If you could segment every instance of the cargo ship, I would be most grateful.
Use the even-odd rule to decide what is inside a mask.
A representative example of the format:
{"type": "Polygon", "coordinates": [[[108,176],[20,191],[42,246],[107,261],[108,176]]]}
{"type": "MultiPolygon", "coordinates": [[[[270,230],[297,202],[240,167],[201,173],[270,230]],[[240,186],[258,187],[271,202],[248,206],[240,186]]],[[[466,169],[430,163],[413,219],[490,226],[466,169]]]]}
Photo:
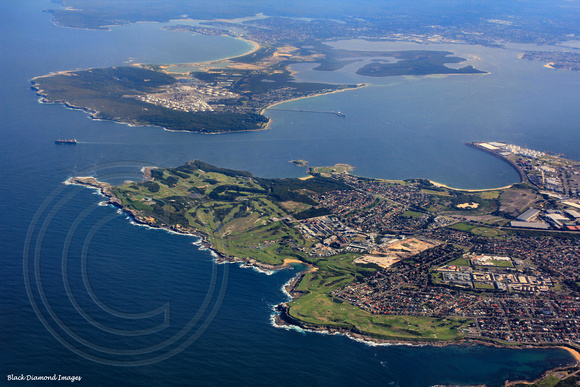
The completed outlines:
{"type": "Polygon", "coordinates": [[[55,139],[55,144],[71,144],[75,145],[77,144],[77,140],[75,139],[57,139],[56,141],[55,139]]]}

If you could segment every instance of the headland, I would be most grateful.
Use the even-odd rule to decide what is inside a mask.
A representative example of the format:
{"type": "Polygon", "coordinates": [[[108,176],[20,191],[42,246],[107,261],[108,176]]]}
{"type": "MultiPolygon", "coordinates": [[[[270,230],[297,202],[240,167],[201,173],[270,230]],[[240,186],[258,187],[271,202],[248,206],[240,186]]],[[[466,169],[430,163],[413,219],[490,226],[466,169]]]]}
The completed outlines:
{"type": "MultiPolygon", "coordinates": [[[[291,279],[286,289],[293,299],[280,305],[277,321],[316,331],[335,332],[378,343],[405,343],[439,345],[479,343],[515,347],[560,345],[575,349],[575,319],[564,316],[574,305],[576,266],[558,259],[563,252],[580,248],[580,234],[550,222],[555,211],[537,214],[550,230],[533,228],[533,219],[525,229],[510,221],[528,207],[542,207],[554,201],[541,196],[540,188],[521,184],[491,191],[460,191],[434,185],[427,180],[386,181],[357,177],[346,170],[311,168],[312,179],[262,179],[248,172],[223,169],[197,160],[176,168],[147,170],[147,179],[142,182],[127,182],[120,186],[113,186],[88,178],[73,178],[70,182],[100,189],[113,205],[123,209],[138,223],[201,237],[205,246],[213,250],[219,261],[238,262],[264,270],[279,270],[299,262],[312,268],[291,279]],[[542,312],[541,324],[534,316],[542,312]],[[560,326],[565,326],[568,333],[561,333],[560,326]],[[550,245],[549,251],[538,247],[550,245]]],[[[537,156],[536,166],[545,171],[557,165],[561,168],[580,168],[574,161],[525,150],[526,154],[537,156]]],[[[561,212],[571,216],[575,213],[561,201],[561,212]]],[[[505,144],[505,149],[520,150],[505,144]]]]}
{"type": "MultiPolygon", "coordinates": [[[[473,74],[484,72],[470,67],[459,69],[448,68],[444,64],[463,62],[463,58],[453,57],[451,52],[419,50],[395,51],[356,51],[336,49],[322,43],[288,42],[264,40],[252,34],[234,33],[226,28],[221,29],[176,25],[164,29],[215,35],[225,35],[248,41],[254,48],[243,55],[206,62],[154,65],[140,63],[125,67],[100,68],[60,72],[34,78],[31,85],[43,102],[61,103],[69,107],[86,111],[91,118],[108,120],[138,126],[159,126],[172,131],[187,131],[210,134],[269,129],[271,120],[264,115],[266,110],[286,102],[364,87],[365,83],[344,85],[296,81],[289,66],[298,63],[315,63],[317,71],[335,71],[359,57],[380,58],[372,64],[363,67],[356,72],[364,76],[374,77],[460,73],[473,74]],[[397,63],[383,63],[381,58],[395,58],[397,63]]],[[[340,117],[346,117],[338,112],[334,113],[340,117]]]]}

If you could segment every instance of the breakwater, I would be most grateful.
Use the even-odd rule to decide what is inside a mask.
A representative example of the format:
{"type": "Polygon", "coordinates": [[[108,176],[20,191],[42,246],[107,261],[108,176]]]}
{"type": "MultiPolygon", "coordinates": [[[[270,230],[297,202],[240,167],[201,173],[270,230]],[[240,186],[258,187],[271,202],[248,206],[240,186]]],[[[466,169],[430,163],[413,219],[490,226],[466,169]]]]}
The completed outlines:
{"type": "Polygon", "coordinates": [[[530,183],[526,175],[516,163],[498,153],[480,146],[475,142],[469,142],[464,145],[469,146],[481,151],[485,152],[498,158],[510,165],[518,174],[520,179],[520,183],[530,183]]]}
{"type": "Polygon", "coordinates": [[[332,111],[317,111],[313,110],[295,109],[285,109],[273,108],[269,108],[269,110],[277,111],[296,112],[314,113],[331,114],[336,115],[342,118],[346,118],[346,116],[344,113],[332,111]]]}

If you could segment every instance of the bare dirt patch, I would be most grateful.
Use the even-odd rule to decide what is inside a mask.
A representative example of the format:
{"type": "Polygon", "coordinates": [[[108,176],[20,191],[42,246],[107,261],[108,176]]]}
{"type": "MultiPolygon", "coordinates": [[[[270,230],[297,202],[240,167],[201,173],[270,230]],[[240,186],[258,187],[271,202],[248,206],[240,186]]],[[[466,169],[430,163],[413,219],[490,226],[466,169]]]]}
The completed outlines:
{"type": "Polygon", "coordinates": [[[372,263],[386,268],[403,259],[410,257],[428,249],[435,247],[438,244],[431,242],[424,241],[415,238],[411,238],[384,245],[364,256],[358,258],[353,262],[358,263],[372,263]]]}
{"type": "Polygon", "coordinates": [[[540,198],[536,193],[530,190],[520,189],[507,189],[499,196],[500,204],[500,211],[510,214],[514,216],[518,216],[527,209],[533,206],[540,198]]]}

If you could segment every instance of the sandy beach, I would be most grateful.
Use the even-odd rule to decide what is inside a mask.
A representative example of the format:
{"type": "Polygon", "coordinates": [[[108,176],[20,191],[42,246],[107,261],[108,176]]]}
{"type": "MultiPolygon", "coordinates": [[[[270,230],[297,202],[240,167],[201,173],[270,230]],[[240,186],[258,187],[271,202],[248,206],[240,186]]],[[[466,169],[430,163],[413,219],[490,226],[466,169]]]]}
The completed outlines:
{"type": "MultiPolygon", "coordinates": [[[[160,66],[164,72],[171,73],[166,69],[173,67],[196,67],[209,66],[217,64],[226,62],[232,59],[252,54],[259,50],[262,46],[258,43],[244,38],[239,37],[235,37],[228,35],[221,35],[224,36],[228,36],[238,40],[241,40],[248,43],[252,45],[253,48],[250,50],[241,54],[208,61],[202,62],[171,63],[160,66]]],[[[131,63],[131,66],[135,66],[140,67],[148,64],[142,63],[137,62],[135,63],[131,63]]]]}
{"type": "Polygon", "coordinates": [[[569,347],[562,346],[557,348],[561,348],[569,352],[576,360],[576,361],[580,363],[580,352],[579,352],[576,350],[569,347]]]}
{"type": "Polygon", "coordinates": [[[304,99],[309,98],[336,93],[342,92],[350,90],[355,90],[364,87],[368,85],[363,83],[364,84],[360,84],[355,88],[350,88],[338,90],[336,90],[329,92],[319,93],[303,97],[300,97],[286,100],[274,103],[261,110],[260,114],[263,114],[264,111],[271,108],[283,103],[304,99]]]}
{"type": "Polygon", "coordinates": [[[306,271],[306,273],[313,272],[318,270],[318,268],[310,264],[304,262],[297,259],[291,258],[287,258],[285,259],[284,260],[284,265],[282,266],[288,266],[293,263],[298,263],[306,266],[310,268],[306,271]]]}
{"type": "Polygon", "coordinates": [[[501,187],[496,188],[480,189],[462,189],[451,187],[447,185],[430,180],[429,180],[432,184],[438,187],[441,187],[457,191],[470,192],[483,192],[490,191],[503,190],[508,189],[512,187],[512,185],[509,185],[501,187]]]}
{"type": "MultiPolygon", "coordinates": [[[[361,84],[354,88],[350,88],[338,90],[336,90],[329,92],[315,94],[304,97],[295,98],[277,102],[268,106],[260,111],[259,115],[264,115],[264,112],[269,109],[278,105],[288,102],[299,100],[316,97],[319,96],[332,94],[346,91],[350,90],[354,90],[368,86],[365,84],[361,84]]],[[[270,129],[270,126],[272,121],[270,118],[270,120],[267,124],[264,129],[270,129]]]]}

